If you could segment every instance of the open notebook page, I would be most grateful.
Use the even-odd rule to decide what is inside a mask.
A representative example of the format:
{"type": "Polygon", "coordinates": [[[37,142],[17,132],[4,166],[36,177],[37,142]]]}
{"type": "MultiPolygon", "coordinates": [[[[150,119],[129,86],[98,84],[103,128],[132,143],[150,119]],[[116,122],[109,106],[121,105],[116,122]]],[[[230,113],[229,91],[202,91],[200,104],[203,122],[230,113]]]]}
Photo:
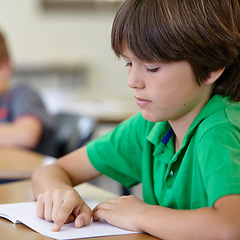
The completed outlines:
{"type": "MultiPolygon", "coordinates": [[[[59,232],[52,232],[51,230],[53,223],[37,217],[36,214],[36,202],[23,202],[25,203],[0,204],[0,217],[6,218],[14,223],[22,223],[37,232],[51,238],[58,239],[71,239],[82,238],[95,237],[126,234],[134,233],[134,232],[121,229],[111,225],[105,222],[97,221],[99,222],[92,222],[88,225],[79,229],[75,228],[74,223],[65,224],[59,232]]],[[[90,199],[85,199],[86,202],[92,209],[99,203],[90,199]]]]}

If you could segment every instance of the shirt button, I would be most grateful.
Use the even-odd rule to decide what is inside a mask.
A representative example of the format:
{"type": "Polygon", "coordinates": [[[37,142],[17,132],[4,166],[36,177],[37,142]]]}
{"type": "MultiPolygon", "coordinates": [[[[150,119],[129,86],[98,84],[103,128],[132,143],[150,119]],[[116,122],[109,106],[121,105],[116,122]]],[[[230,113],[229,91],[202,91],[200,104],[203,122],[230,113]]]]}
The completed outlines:
{"type": "Polygon", "coordinates": [[[170,176],[173,176],[174,174],[174,172],[172,170],[170,173],[170,176]]]}

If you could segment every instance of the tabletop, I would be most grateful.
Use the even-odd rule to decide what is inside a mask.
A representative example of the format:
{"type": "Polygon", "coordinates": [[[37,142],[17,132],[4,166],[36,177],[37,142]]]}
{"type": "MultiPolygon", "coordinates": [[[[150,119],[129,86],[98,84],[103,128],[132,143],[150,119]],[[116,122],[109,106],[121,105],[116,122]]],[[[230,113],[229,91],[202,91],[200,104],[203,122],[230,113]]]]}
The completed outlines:
{"type": "Polygon", "coordinates": [[[34,152],[26,149],[20,148],[11,148],[7,147],[5,148],[0,148],[0,179],[10,179],[8,180],[15,179],[23,179],[30,178],[32,174],[32,172],[43,164],[47,157],[39,153],[34,152]]]}
{"type": "MultiPolygon", "coordinates": [[[[30,201],[34,201],[31,184],[31,180],[26,180],[22,181],[18,181],[13,183],[9,183],[0,185],[0,204],[11,203],[23,202],[30,201]]],[[[14,224],[7,220],[0,217],[0,226],[1,240],[13,240],[17,239],[32,240],[48,240],[52,239],[38,233],[34,231],[22,224],[14,224]]],[[[114,194],[95,186],[88,183],[83,183],[85,184],[77,185],[76,189],[82,197],[89,198],[98,201],[102,201],[114,197],[118,196],[114,194]]],[[[151,236],[144,233],[140,233],[136,234],[122,235],[115,236],[87,238],[81,240],[157,240],[157,238],[151,236]]]]}

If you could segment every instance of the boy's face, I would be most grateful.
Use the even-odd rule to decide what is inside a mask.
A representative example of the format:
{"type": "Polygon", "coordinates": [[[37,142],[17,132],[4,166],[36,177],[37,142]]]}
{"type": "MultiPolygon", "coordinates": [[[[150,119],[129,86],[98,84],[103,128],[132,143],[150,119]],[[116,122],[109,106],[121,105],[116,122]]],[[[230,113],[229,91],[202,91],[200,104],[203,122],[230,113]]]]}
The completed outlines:
{"type": "Polygon", "coordinates": [[[212,86],[208,84],[203,83],[199,86],[197,82],[193,71],[189,63],[186,61],[167,63],[155,62],[157,63],[146,63],[137,58],[131,52],[123,43],[122,56],[127,63],[127,70],[129,75],[128,86],[133,90],[133,94],[136,99],[137,104],[141,109],[142,114],[144,118],[152,122],[169,121],[192,121],[198,114],[209,99],[210,98],[212,86]]]}

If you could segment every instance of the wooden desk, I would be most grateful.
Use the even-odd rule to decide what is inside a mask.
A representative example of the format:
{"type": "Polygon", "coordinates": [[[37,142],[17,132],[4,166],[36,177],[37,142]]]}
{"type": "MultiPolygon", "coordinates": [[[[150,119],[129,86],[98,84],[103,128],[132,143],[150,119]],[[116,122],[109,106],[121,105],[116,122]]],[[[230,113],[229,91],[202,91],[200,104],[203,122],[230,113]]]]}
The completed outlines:
{"type": "Polygon", "coordinates": [[[19,148],[0,148],[0,179],[10,180],[15,179],[23,179],[30,178],[32,174],[33,171],[42,165],[45,159],[45,156],[38,153],[32,151],[19,148]]]}
{"type": "MultiPolygon", "coordinates": [[[[26,181],[21,181],[13,183],[4,184],[0,186],[0,204],[7,203],[11,203],[29,201],[33,201],[33,196],[31,186],[31,180],[24,180],[26,181]]],[[[0,217],[0,240],[13,240],[17,239],[32,240],[50,240],[51,238],[46,237],[32,230],[24,225],[20,224],[14,224],[7,220],[0,217]]],[[[92,185],[87,183],[85,183],[76,187],[76,190],[84,197],[93,199],[99,201],[103,201],[107,199],[112,197],[116,197],[116,195],[92,185]]],[[[102,237],[91,238],[83,239],[81,240],[157,240],[157,238],[141,233],[143,234],[135,234],[114,236],[102,237]]]]}

